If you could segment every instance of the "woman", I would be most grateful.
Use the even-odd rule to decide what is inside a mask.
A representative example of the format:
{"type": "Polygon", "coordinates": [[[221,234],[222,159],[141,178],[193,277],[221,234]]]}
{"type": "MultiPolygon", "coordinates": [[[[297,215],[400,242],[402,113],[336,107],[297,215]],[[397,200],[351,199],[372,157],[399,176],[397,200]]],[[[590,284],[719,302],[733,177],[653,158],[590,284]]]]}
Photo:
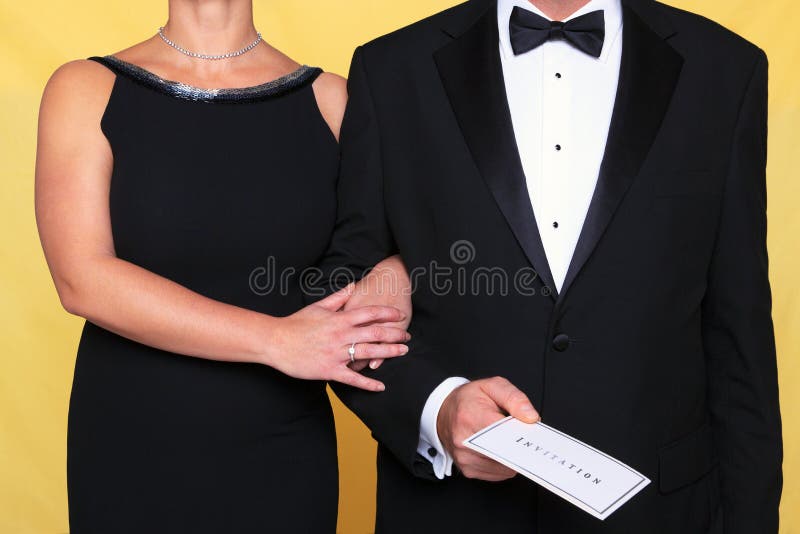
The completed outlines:
{"type": "Polygon", "coordinates": [[[36,192],[37,216],[43,246],[62,303],[68,311],[87,319],[79,349],[70,407],[68,446],[68,475],[71,533],[334,532],[336,527],[337,477],[334,425],[323,381],[332,380],[377,392],[384,387],[352,369],[406,353],[408,302],[398,301],[399,307],[375,306],[340,312],[353,287],[305,308],[298,274],[322,256],[333,228],[338,157],[337,137],[347,95],[343,79],[298,64],[262,41],[253,25],[251,0],[171,0],[168,24],[155,37],[115,55],[67,64],[49,80],[41,108],[36,192]],[[282,284],[269,294],[250,286],[251,272],[270,261],[282,284]]]}

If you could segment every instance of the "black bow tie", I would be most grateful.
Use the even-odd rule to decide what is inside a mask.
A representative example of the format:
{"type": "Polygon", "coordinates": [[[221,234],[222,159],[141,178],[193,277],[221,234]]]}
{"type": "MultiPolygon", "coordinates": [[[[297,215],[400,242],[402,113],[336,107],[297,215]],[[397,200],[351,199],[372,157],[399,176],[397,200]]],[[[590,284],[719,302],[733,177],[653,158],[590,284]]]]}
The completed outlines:
{"type": "Polygon", "coordinates": [[[578,17],[567,22],[551,21],[532,12],[517,6],[513,10],[510,21],[510,34],[512,47],[515,55],[523,54],[538,47],[548,40],[563,39],[582,51],[596,58],[601,55],[605,34],[604,12],[599,10],[578,17]]]}

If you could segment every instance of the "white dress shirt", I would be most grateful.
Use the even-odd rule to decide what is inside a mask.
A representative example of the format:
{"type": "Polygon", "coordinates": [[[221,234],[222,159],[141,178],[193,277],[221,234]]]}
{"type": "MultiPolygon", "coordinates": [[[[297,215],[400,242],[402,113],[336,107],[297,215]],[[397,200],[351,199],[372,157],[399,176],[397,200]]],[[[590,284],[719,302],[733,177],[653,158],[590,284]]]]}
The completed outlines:
{"type": "MultiPolygon", "coordinates": [[[[516,5],[550,19],[528,0],[498,0],[499,48],[509,106],[516,140],[538,229],[556,287],[560,291],[564,281],[596,187],[616,98],[622,51],[622,9],[620,0],[593,0],[565,20],[569,20],[596,10],[604,10],[605,36],[602,54],[595,58],[577,49],[564,40],[550,41],[527,53],[515,56],[511,45],[509,23],[512,11],[516,5]]],[[[454,389],[467,382],[465,378],[452,378],[443,382],[429,397],[421,417],[418,453],[432,462],[435,475],[440,478],[451,475],[452,459],[443,448],[435,429],[442,402],[454,389]]]]}

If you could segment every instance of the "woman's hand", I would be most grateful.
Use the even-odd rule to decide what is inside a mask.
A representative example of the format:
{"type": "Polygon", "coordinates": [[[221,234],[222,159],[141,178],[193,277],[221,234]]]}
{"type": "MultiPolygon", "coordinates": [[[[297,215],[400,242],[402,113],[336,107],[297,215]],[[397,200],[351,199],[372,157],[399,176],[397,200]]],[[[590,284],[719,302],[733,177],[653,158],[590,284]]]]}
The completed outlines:
{"type": "Polygon", "coordinates": [[[340,312],[354,292],[356,286],[352,285],[285,318],[277,319],[276,327],[268,335],[266,364],[290,376],[301,379],[336,381],[370,391],[382,391],[386,388],[382,382],[368,378],[348,367],[351,362],[349,349],[355,343],[355,362],[397,357],[408,353],[406,343],[411,337],[401,325],[406,319],[406,314],[395,308],[387,306],[366,306],[340,312]]]}

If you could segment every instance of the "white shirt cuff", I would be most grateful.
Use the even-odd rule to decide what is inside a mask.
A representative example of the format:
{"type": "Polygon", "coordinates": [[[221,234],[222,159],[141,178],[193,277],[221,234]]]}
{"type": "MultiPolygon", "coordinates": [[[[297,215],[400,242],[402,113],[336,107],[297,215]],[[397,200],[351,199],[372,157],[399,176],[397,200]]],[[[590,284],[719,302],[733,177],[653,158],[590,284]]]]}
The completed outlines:
{"type": "Polygon", "coordinates": [[[445,450],[439,438],[437,428],[438,415],[442,405],[447,396],[457,388],[469,382],[466,378],[458,377],[451,377],[442,382],[429,396],[422,413],[420,421],[420,437],[417,452],[424,458],[431,462],[435,476],[439,479],[443,479],[447,476],[451,476],[453,459],[445,450]]]}

